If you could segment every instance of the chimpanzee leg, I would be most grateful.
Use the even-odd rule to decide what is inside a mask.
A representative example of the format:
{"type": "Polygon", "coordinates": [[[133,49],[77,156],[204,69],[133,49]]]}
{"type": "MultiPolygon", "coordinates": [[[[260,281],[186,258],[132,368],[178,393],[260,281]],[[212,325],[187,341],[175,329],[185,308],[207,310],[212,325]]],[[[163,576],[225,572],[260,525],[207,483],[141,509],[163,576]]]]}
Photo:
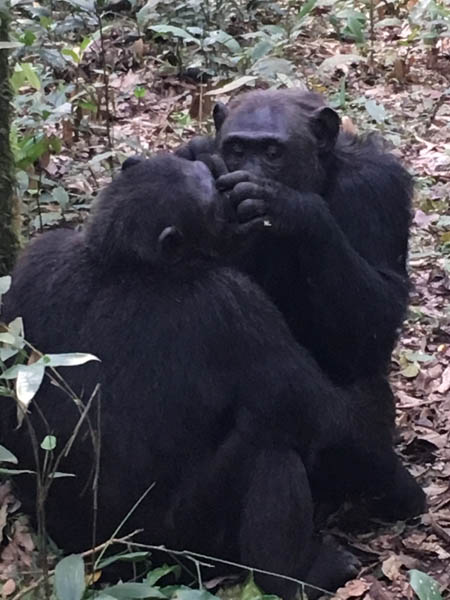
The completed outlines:
{"type": "Polygon", "coordinates": [[[420,514],[426,509],[426,495],[418,483],[401,462],[399,458],[393,452],[392,461],[393,466],[391,479],[384,478],[385,484],[384,489],[379,489],[378,494],[374,494],[374,498],[370,501],[369,505],[371,513],[382,518],[389,520],[401,520],[410,518],[420,514]]]}
{"type": "Polygon", "coordinates": [[[390,442],[382,439],[381,435],[376,440],[368,441],[368,435],[365,441],[349,440],[348,445],[332,446],[321,452],[317,461],[310,470],[309,475],[313,491],[315,507],[324,510],[322,504],[330,504],[330,508],[335,508],[347,497],[351,499],[361,497],[366,499],[370,513],[380,518],[389,520],[406,519],[420,514],[426,508],[426,498],[422,489],[398,458],[390,442]]]}
{"type": "MultiPolygon", "coordinates": [[[[307,581],[309,570],[313,567],[314,584],[324,589],[334,589],[354,575],[354,564],[337,552],[327,552],[327,561],[320,562],[319,568],[315,567],[316,557],[322,552],[322,548],[313,537],[313,506],[309,484],[303,463],[299,455],[291,450],[269,448],[260,450],[247,460],[248,489],[243,502],[240,531],[240,559],[244,564],[276,573],[307,581]]],[[[285,599],[293,598],[299,586],[294,582],[256,573],[255,579],[266,591],[277,594],[285,599]]]]}

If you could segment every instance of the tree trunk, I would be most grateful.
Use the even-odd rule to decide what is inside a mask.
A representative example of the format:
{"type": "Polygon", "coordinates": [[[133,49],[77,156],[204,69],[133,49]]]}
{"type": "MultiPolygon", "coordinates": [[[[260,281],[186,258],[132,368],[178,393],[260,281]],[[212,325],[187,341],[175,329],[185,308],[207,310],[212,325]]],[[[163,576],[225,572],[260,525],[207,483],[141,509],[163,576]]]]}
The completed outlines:
{"type": "Polygon", "coordinates": [[[8,42],[9,11],[4,4],[0,2],[0,276],[9,273],[14,263],[19,248],[20,230],[20,218],[17,199],[14,192],[14,164],[9,141],[11,110],[11,90],[9,84],[8,50],[1,47],[1,42],[8,42]]]}

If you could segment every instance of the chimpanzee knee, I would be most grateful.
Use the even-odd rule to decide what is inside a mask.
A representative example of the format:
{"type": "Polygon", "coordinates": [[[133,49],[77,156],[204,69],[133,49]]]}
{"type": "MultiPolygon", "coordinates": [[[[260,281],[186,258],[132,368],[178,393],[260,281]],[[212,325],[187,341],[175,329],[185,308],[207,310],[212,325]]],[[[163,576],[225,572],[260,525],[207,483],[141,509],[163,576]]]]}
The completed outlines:
{"type": "MultiPolygon", "coordinates": [[[[293,598],[300,585],[288,578],[292,578],[326,590],[335,589],[356,574],[354,558],[348,553],[342,553],[336,549],[328,548],[313,536],[313,503],[306,470],[299,455],[289,450],[269,449],[255,450],[248,456],[244,471],[248,476],[239,536],[240,542],[240,557],[243,564],[287,576],[288,579],[255,573],[255,578],[264,590],[286,599],[293,598]]],[[[307,585],[308,597],[314,590],[307,585]]]]}

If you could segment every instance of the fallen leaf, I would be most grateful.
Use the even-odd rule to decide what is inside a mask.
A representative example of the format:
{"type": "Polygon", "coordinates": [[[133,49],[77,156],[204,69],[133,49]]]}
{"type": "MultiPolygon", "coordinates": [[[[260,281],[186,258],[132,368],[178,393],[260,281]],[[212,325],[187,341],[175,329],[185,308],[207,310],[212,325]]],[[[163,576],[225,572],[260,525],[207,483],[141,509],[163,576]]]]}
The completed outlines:
{"type": "Polygon", "coordinates": [[[403,560],[398,556],[393,554],[383,561],[381,568],[383,573],[389,580],[393,581],[398,578],[400,574],[400,570],[403,565],[403,560]]]}
{"type": "Polygon", "coordinates": [[[9,596],[15,592],[16,588],[16,584],[14,580],[13,579],[9,579],[3,584],[2,589],[2,597],[4,598],[9,596]]]}
{"type": "Polygon", "coordinates": [[[441,385],[437,388],[437,392],[441,394],[443,394],[449,391],[450,389],[450,365],[448,366],[447,366],[442,375],[442,380],[441,385]]]}
{"type": "Polygon", "coordinates": [[[341,600],[346,600],[349,598],[356,598],[361,596],[371,588],[369,583],[362,579],[356,579],[350,581],[342,588],[338,589],[335,597],[341,600]]]}

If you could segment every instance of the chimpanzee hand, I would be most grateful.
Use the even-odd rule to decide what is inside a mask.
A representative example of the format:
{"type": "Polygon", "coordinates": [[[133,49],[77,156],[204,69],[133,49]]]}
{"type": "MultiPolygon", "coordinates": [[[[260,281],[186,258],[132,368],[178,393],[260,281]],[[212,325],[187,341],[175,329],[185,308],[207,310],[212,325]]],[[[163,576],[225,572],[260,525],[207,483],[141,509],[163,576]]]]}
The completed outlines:
{"type": "Polygon", "coordinates": [[[235,217],[239,224],[258,223],[264,227],[272,227],[276,233],[292,233],[297,229],[300,213],[304,211],[305,205],[309,200],[309,195],[303,195],[299,192],[274,180],[257,177],[247,171],[235,171],[218,177],[216,184],[220,192],[228,192],[231,205],[235,212],[235,217]]]}
{"type": "Polygon", "coordinates": [[[215,146],[215,139],[208,136],[195,136],[188,142],[175,150],[175,155],[191,161],[201,160],[200,156],[205,155],[212,155],[216,151],[215,146]]]}

